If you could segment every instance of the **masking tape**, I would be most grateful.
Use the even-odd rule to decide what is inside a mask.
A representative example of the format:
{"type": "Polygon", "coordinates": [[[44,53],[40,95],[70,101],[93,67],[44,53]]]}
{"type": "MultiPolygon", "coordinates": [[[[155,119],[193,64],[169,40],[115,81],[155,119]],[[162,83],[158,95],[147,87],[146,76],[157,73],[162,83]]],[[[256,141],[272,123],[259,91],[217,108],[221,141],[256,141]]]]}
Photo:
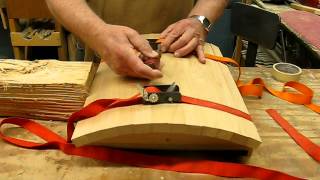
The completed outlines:
{"type": "Polygon", "coordinates": [[[294,81],[298,81],[302,73],[302,69],[299,67],[293,64],[287,63],[277,63],[273,65],[272,74],[273,77],[277,80],[283,82],[294,81]]]}

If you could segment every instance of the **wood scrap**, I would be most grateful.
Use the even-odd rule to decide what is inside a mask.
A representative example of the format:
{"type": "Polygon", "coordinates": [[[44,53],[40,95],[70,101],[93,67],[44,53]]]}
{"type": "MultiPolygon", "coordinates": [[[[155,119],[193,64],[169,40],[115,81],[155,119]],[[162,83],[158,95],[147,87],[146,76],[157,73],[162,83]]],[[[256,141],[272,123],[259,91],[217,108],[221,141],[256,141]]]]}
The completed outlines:
{"type": "Polygon", "coordinates": [[[82,108],[88,94],[90,85],[92,80],[90,77],[91,62],[66,62],[54,60],[24,61],[7,59],[5,60],[0,60],[0,116],[12,116],[37,119],[58,120],[66,120],[70,115],[72,113],[82,108]]]}

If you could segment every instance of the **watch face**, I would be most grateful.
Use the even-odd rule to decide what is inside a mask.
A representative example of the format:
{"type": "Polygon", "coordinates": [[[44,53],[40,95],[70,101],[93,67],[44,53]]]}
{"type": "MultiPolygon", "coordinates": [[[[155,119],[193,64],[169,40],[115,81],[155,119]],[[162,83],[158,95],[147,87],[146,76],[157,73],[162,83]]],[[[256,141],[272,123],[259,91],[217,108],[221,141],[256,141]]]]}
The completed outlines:
{"type": "Polygon", "coordinates": [[[204,23],[205,17],[203,16],[199,16],[199,20],[203,23],[204,23]]]}
{"type": "Polygon", "coordinates": [[[204,16],[196,15],[194,15],[190,17],[195,18],[200,21],[203,26],[206,30],[207,31],[209,31],[209,29],[211,26],[210,21],[204,16]]]}

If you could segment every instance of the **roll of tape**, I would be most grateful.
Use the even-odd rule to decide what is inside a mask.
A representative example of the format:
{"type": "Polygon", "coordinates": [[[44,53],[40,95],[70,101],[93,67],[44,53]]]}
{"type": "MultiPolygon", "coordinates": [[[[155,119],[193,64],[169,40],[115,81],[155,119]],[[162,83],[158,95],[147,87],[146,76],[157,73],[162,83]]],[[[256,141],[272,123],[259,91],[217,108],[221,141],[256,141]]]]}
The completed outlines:
{"type": "Polygon", "coordinates": [[[277,80],[283,82],[294,81],[298,81],[302,73],[302,69],[299,67],[293,64],[287,63],[277,63],[273,65],[272,74],[273,77],[277,80]]]}

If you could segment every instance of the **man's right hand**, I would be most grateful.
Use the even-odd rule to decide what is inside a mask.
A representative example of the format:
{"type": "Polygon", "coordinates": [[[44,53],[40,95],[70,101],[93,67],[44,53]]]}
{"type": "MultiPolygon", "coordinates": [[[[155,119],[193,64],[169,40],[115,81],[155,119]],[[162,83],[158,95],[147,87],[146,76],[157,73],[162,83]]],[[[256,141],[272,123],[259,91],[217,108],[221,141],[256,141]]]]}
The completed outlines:
{"type": "Polygon", "coordinates": [[[142,59],[139,58],[137,51],[141,53],[146,57],[155,58],[159,56],[157,52],[153,51],[148,42],[148,41],[141,37],[136,31],[132,29],[127,27],[114,25],[110,25],[106,24],[104,28],[100,29],[100,32],[96,33],[94,38],[98,44],[94,45],[104,61],[108,64],[111,69],[118,74],[128,76],[149,79],[154,79],[162,77],[162,73],[157,69],[153,69],[147,65],[143,63],[142,59]]]}

